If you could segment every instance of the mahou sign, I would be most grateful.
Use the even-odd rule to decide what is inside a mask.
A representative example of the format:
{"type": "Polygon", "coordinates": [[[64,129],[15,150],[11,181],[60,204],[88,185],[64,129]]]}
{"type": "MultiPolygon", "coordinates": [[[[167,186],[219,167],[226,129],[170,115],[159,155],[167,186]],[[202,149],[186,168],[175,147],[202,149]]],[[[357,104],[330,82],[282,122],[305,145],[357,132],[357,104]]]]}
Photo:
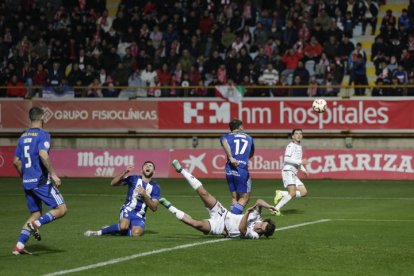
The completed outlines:
{"type": "Polygon", "coordinates": [[[144,99],[129,101],[115,101],[111,100],[93,101],[40,101],[0,100],[0,132],[19,132],[28,127],[27,111],[34,105],[43,107],[46,112],[46,129],[52,132],[69,132],[73,131],[90,132],[126,132],[130,131],[155,133],[166,132],[190,133],[201,132],[220,132],[227,131],[229,122],[234,118],[242,118],[245,127],[250,133],[287,132],[299,126],[309,132],[341,132],[345,131],[358,132],[414,132],[414,121],[407,118],[414,118],[414,99],[408,98],[345,100],[333,98],[329,99],[327,111],[321,114],[313,112],[311,108],[312,99],[299,99],[285,98],[280,100],[270,99],[249,99],[238,104],[225,101],[220,99],[208,100],[197,99],[189,100],[176,99],[170,100],[154,100],[144,99]]]}
{"type": "MultiPolygon", "coordinates": [[[[210,149],[203,150],[198,150],[58,150],[51,150],[51,160],[58,175],[65,177],[113,177],[129,165],[135,165],[135,171],[139,173],[142,163],[147,160],[152,160],[156,166],[156,178],[180,178],[171,165],[171,160],[178,159],[185,168],[197,177],[204,178],[213,178],[224,179],[224,168],[226,161],[226,156],[222,150],[210,149]]],[[[414,164],[413,160],[414,150],[325,150],[305,149],[304,155],[310,162],[306,167],[310,179],[381,179],[404,180],[414,180],[414,164]]],[[[270,150],[263,150],[257,149],[254,156],[250,159],[249,168],[253,179],[280,179],[284,153],[284,149],[270,150]]],[[[14,155],[14,148],[0,148],[0,176],[18,176],[12,164],[14,155]]]]}

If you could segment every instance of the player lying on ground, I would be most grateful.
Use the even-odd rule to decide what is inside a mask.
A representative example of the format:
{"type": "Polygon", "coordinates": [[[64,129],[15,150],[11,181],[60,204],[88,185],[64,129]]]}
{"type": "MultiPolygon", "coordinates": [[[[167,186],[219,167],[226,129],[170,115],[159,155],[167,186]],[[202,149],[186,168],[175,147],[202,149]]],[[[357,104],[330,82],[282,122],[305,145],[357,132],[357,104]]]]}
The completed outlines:
{"type": "Polygon", "coordinates": [[[142,175],[131,175],[127,177],[125,176],[133,170],[134,166],[129,166],[111,181],[112,186],[128,185],[128,191],[126,199],[120,210],[120,218],[119,223],[113,224],[96,231],[87,230],[84,235],[89,237],[93,236],[110,235],[121,235],[137,237],[142,236],[144,232],[146,217],[146,212],[148,207],[154,212],[156,211],[159,203],[160,193],[159,185],[152,179],[156,167],[152,161],[145,161],[142,167],[142,175]]]}
{"type": "Polygon", "coordinates": [[[270,211],[274,211],[274,207],[259,198],[255,205],[246,210],[245,214],[234,214],[230,212],[205,189],[201,182],[184,169],[182,169],[178,161],[174,159],[173,165],[177,172],[181,173],[186,179],[190,185],[198,194],[206,207],[209,211],[210,219],[200,220],[196,220],[187,214],[173,206],[167,199],[161,197],[160,203],[164,206],[181,221],[190,226],[206,234],[219,235],[226,237],[234,238],[239,237],[244,238],[257,239],[262,235],[266,237],[273,235],[276,227],[274,222],[269,219],[262,220],[260,216],[261,210],[263,207],[270,211]]]}

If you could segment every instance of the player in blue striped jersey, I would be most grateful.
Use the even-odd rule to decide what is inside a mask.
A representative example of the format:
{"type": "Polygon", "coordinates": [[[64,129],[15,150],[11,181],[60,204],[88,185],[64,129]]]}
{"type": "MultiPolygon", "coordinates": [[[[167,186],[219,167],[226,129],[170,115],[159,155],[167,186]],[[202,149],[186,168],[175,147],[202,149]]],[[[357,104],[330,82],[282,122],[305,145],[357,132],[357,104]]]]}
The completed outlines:
{"type": "Polygon", "coordinates": [[[113,186],[128,185],[128,191],[126,199],[120,210],[120,218],[119,223],[113,224],[96,231],[89,230],[84,233],[84,235],[89,237],[93,236],[110,235],[124,235],[138,237],[143,235],[145,227],[147,208],[150,208],[154,213],[157,209],[159,204],[160,192],[160,187],[152,178],[156,167],[152,161],[145,161],[142,167],[142,175],[133,175],[127,176],[134,168],[133,166],[129,166],[118,175],[112,179],[111,184],[113,186]]]}
{"type": "Polygon", "coordinates": [[[248,161],[254,154],[255,147],[254,146],[253,138],[245,133],[244,132],[242,121],[237,119],[235,119],[229,123],[230,133],[223,135],[220,139],[221,144],[228,158],[225,169],[226,178],[232,198],[231,213],[238,214],[242,214],[244,209],[250,198],[251,186],[251,180],[248,168],[248,161]]]}
{"type": "Polygon", "coordinates": [[[62,196],[57,188],[61,185],[61,181],[53,169],[49,157],[49,151],[51,142],[50,135],[46,132],[42,130],[43,124],[44,111],[39,107],[32,107],[29,112],[29,116],[31,123],[30,128],[23,133],[20,137],[17,145],[14,160],[14,164],[19,174],[22,178],[25,195],[28,209],[31,215],[24,225],[18,238],[18,242],[14,247],[12,252],[14,255],[27,254],[32,254],[25,249],[25,245],[29,239],[31,233],[37,240],[41,240],[39,229],[42,225],[46,224],[65,215],[67,211],[66,205],[62,196]],[[50,211],[42,215],[42,202],[44,202],[50,211]]]}

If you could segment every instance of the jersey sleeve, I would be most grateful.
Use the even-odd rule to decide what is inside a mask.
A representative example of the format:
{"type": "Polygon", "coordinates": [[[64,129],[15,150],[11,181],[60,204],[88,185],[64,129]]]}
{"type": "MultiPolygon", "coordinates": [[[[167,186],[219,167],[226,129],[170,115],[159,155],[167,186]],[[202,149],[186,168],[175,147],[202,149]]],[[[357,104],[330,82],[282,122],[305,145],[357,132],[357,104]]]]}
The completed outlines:
{"type": "Polygon", "coordinates": [[[220,138],[220,140],[221,144],[224,140],[229,140],[227,138],[227,134],[224,134],[226,135],[222,135],[220,138]]]}
{"type": "Polygon", "coordinates": [[[43,150],[48,152],[50,148],[50,135],[46,133],[44,133],[40,138],[38,143],[38,147],[39,151],[43,150]]]}
{"type": "Polygon", "coordinates": [[[159,200],[161,196],[160,192],[160,188],[158,184],[156,183],[154,183],[153,188],[150,195],[151,199],[159,200]]]}
{"type": "Polygon", "coordinates": [[[130,176],[123,178],[121,182],[122,185],[129,185],[133,183],[133,180],[134,176],[131,176],[130,174],[130,176]]]}

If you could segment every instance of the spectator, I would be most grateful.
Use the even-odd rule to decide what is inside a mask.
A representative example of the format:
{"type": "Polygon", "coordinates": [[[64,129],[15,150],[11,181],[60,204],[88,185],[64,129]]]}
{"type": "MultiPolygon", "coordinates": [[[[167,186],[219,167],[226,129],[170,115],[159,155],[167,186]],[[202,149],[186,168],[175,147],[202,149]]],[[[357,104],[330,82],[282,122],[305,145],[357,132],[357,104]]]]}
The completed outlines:
{"type": "Polygon", "coordinates": [[[323,49],[323,48],[319,42],[317,41],[315,36],[312,36],[309,43],[307,43],[303,50],[304,59],[307,61],[308,60],[312,60],[316,62],[318,62],[322,53],[323,49]]]}
{"type": "Polygon", "coordinates": [[[10,80],[7,84],[7,88],[6,93],[7,97],[26,97],[27,93],[27,89],[25,87],[24,83],[20,80],[18,79],[17,75],[13,75],[10,80]]]}
{"type": "Polygon", "coordinates": [[[269,86],[275,86],[279,79],[279,75],[277,71],[277,70],[274,69],[272,63],[270,63],[266,66],[268,67],[263,71],[263,73],[259,78],[259,82],[269,86]]]}
{"type": "Polygon", "coordinates": [[[319,96],[324,97],[337,97],[338,94],[340,90],[339,87],[339,83],[335,80],[333,75],[332,73],[328,73],[326,77],[321,83],[321,85],[319,89],[319,96]]]}
{"type": "Polygon", "coordinates": [[[365,86],[368,85],[368,81],[366,73],[366,61],[361,54],[358,54],[357,58],[353,63],[353,64],[349,81],[350,86],[353,82],[355,86],[358,86],[354,88],[355,94],[355,95],[360,96],[366,95],[365,94],[365,92],[366,88],[361,86],[365,86]]]}
{"type": "Polygon", "coordinates": [[[372,28],[371,29],[371,35],[375,35],[377,20],[377,18],[379,10],[377,3],[372,1],[373,0],[364,0],[361,8],[362,22],[362,35],[365,35],[367,24],[370,24],[372,28]]]}

